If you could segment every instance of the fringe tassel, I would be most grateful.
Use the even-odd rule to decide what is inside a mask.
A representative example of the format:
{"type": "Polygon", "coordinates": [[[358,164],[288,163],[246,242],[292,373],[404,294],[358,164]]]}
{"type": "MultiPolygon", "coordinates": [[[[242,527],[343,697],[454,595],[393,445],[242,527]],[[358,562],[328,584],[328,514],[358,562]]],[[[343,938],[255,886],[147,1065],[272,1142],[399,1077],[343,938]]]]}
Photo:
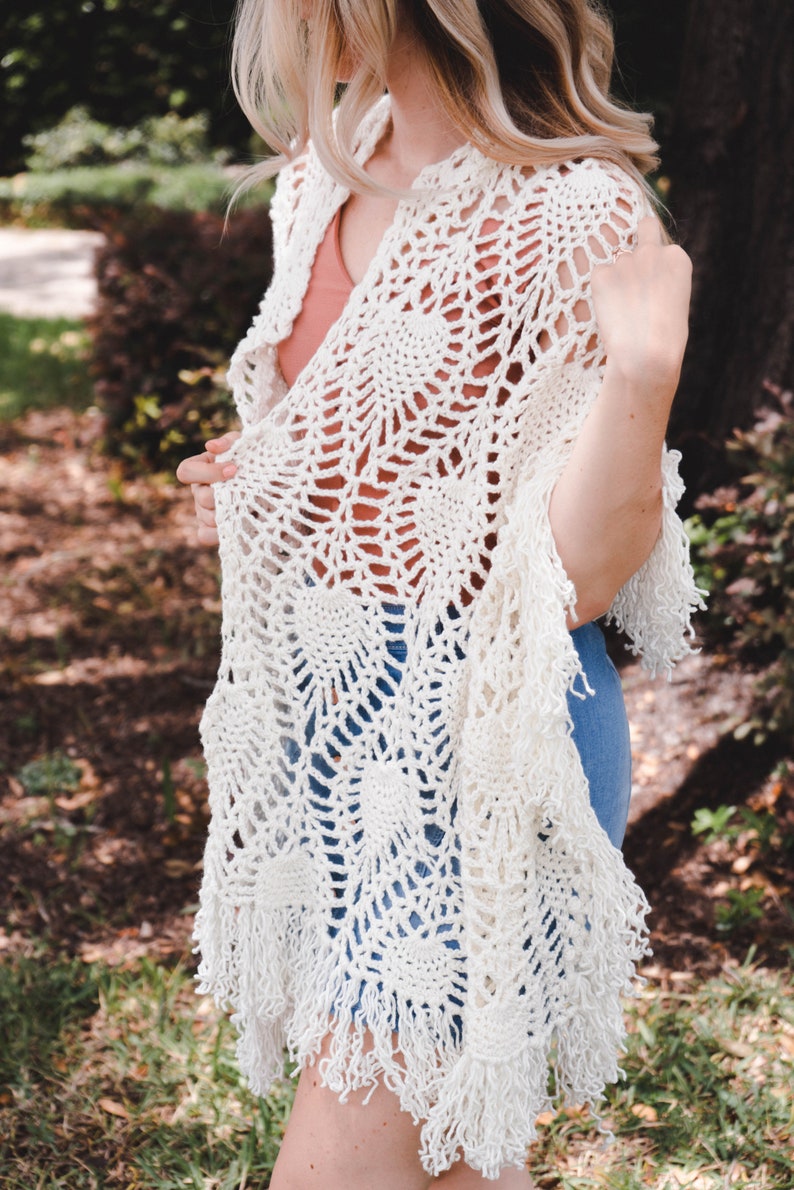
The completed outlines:
{"type": "Polygon", "coordinates": [[[461,1158],[488,1179],[496,1179],[506,1166],[524,1167],[528,1146],[536,1137],[535,1119],[549,1106],[547,1055],[537,1049],[532,1050],[525,1044],[513,1060],[502,1062],[480,1056],[467,1049],[443,1082],[439,1096],[422,1130],[420,1155],[426,1172],[437,1176],[461,1158]]]}
{"type": "Polygon", "coordinates": [[[688,654],[699,651],[691,645],[695,633],[690,620],[696,611],[705,609],[704,597],[709,593],[697,586],[690,559],[688,537],[676,509],[685,488],[679,473],[680,452],[664,447],[662,459],[663,505],[661,532],[650,557],[617,594],[607,614],[607,622],[612,622],[630,638],[627,646],[633,655],[640,655],[642,664],[654,677],[663,670],[669,678],[674,664],[688,654]]]}
{"type": "Polygon", "coordinates": [[[273,1083],[283,1077],[284,1049],[287,1041],[286,1023],[294,1013],[295,988],[309,981],[317,968],[317,930],[306,907],[261,908],[249,903],[237,907],[205,889],[193,934],[201,959],[196,976],[198,993],[211,994],[221,1008],[230,1012],[239,1035],[237,1053],[241,1070],[255,1094],[265,1094],[273,1083]]]}

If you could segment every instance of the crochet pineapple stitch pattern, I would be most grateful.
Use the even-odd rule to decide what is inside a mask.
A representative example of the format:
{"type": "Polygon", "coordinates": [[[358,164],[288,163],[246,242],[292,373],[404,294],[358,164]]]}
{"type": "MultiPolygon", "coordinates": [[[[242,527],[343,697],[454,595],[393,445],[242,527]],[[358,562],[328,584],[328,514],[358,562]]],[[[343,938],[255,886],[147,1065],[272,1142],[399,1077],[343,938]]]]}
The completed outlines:
{"type": "MultiPolygon", "coordinates": [[[[491,1178],[506,1164],[522,1165],[537,1115],[549,1106],[549,1061],[562,1098],[597,1105],[606,1083],[616,1080],[623,1033],[621,1000],[647,947],[645,898],[594,817],[565,699],[581,668],[565,622],[576,596],[556,553],[548,516],[548,500],[602,379],[604,361],[588,294],[591,267],[630,245],[647,203],[639,187],[615,165],[589,158],[535,171],[493,162],[468,144],[420,174],[344,311],[288,392],[276,356],[301,307],[317,246],[348,192],[330,177],[312,150],[281,172],[272,208],[276,260],[273,282],[228,372],[244,430],[231,452],[238,473],[215,493],[223,578],[223,638],[218,680],[202,719],[212,815],[196,929],[200,986],[234,1013],[240,1065],[257,1094],[282,1074],[284,1046],[303,1066],[332,1033],[322,1080],[339,1094],[384,1080],[423,1125],[421,1158],[430,1174],[447,1169],[459,1156],[491,1178]]],[[[611,614],[651,671],[667,670],[690,649],[690,614],[700,603],[676,506],[681,490],[675,453],[664,451],[664,523],[652,555],[617,596],[611,614]]],[[[369,157],[389,119],[386,100],[374,109],[360,137],[359,160],[369,157]]]]}

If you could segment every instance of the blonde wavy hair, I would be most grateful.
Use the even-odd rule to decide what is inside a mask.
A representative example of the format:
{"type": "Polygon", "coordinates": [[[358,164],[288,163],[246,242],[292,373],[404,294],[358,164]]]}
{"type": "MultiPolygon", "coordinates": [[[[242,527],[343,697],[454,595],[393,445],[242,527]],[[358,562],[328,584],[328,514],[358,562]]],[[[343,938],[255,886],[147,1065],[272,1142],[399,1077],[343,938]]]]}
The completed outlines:
{"type": "Polygon", "coordinates": [[[348,188],[372,192],[380,190],[354,159],[352,145],[363,116],[386,90],[387,63],[398,23],[407,19],[429,61],[441,105],[465,138],[492,159],[523,166],[553,165],[575,157],[594,156],[618,162],[651,192],[643,177],[658,166],[651,116],[628,108],[609,94],[615,42],[608,16],[591,0],[238,0],[231,71],[237,99],[254,129],[276,153],[250,170],[240,190],[270,176],[303,151],[309,136],[328,171],[348,188]]]}

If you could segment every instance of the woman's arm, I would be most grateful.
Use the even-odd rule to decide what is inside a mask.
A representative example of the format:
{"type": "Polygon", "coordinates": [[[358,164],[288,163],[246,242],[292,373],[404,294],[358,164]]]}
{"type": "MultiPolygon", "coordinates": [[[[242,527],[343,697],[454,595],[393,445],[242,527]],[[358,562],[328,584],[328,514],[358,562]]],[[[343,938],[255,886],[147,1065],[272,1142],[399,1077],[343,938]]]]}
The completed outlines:
{"type": "Polygon", "coordinates": [[[651,554],[661,523],[661,457],[669,413],[678,382],[688,332],[691,262],[680,247],[664,244],[659,220],[648,216],[639,223],[636,249],[620,254],[612,264],[595,267],[592,276],[593,308],[607,359],[602,386],[553,493],[550,505],[551,526],[561,561],[578,594],[574,618],[569,617],[570,628],[606,613],[616,593],[651,554]]]}
{"type": "Polygon", "coordinates": [[[220,464],[215,461],[217,456],[227,451],[239,436],[239,432],[232,431],[218,439],[206,441],[206,452],[183,460],[177,469],[176,476],[179,481],[191,486],[198,523],[197,536],[200,545],[218,546],[218,539],[215,517],[215,503],[212,484],[232,477],[236,472],[236,466],[232,463],[220,464]]]}

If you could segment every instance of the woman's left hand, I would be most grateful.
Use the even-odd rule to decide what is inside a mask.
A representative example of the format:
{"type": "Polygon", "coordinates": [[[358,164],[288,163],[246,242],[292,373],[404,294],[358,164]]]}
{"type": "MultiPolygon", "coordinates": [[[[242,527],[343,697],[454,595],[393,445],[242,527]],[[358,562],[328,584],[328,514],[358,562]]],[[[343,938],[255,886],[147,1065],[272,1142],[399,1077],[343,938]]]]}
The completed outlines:
{"type": "Polygon", "coordinates": [[[664,243],[661,225],[656,217],[648,216],[639,221],[635,249],[618,254],[612,264],[596,266],[592,274],[592,296],[594,312],[610,370],[617,372],[627,381],[649,391],[668,390],[671,399],[677,385],[688,335],[688,315],[691,290],[692,263],[680,246],[664,243]]]}
{"type": "Polygon", "coordinates": [[[551,524],[561,561],[577,592],[576,620],[569,620],[569,626],[597,617],[609,608],[617,591],[649,556],[659,533],[662,511],[661,457],[670,409],[677,388],[687,337],[692,268],[689,258],[679,247],[665,244],[658,219],[648,216],[639,222],[635,249],[620,253],[611,264],[596,266],[591,277],[592,305],[607,361],[601,386],[576,440],[569,459],[553,493],[550,508],[551,524]]]}
{"type": "Polygon", "coordinates": [[[207,441],[205,453],[186,458],[178,466],[176,476],[179,481],[190,486],[193,496],[197,521],[197,538],[202,545],[215,546],[219,545],[215,515],[214,484],[232,478],[237,472],[236,464],[229,462],[223,464],[216,462],[217,457],[228,450],[239,437],[239,432],[231,431],[220,438],[207,441]]]}

